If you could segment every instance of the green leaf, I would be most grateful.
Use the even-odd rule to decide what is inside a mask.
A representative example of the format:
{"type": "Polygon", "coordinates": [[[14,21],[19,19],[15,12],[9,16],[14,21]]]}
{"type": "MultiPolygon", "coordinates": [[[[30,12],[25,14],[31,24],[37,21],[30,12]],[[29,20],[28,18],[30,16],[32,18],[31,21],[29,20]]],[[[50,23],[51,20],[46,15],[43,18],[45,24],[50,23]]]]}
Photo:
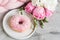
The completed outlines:
{"type": "Polygon", "coordinates": [[[48,21],[46,17],[43,19],[43,22],[47,22],[48,24],[48,21]]]}
{"type": "Polygon", "coordinates": [[[24,14],[22,12],[23,8],[22,6],[19,10],[19,11],[21,14],[22,15],[24,14]]]}
{"type": "Polygon", "coordinates": [[[23,7],[22,7],[18,10],[21,11],[23,10],[23,7]]]}

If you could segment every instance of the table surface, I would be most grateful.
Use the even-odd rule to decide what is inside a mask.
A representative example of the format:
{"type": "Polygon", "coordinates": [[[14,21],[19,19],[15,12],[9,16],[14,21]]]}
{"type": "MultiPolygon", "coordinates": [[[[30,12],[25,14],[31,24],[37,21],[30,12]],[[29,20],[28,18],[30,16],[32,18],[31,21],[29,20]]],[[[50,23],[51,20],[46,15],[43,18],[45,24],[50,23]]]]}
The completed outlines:
{"type": "MultiPolygon", "coordinates": [[[[58,0],[58,5],[57,4],[56,11],[54,12],[53,16],[50,18],[49,23],[45,25],[44,27],[49,27],[48,29],[43,29],[43,30],[41,29],[41,30],[38,28],[35,33],[32,35],[33,36],[27,39],[24,39],[24,40],[60,40],[60,0],[58,0]],[[48,33],[49,31],[52,31],[52,32],[48,33]],[[49,28],[50,28],[50,29],[49,28]],[[48,29],[49,29],[49,30],[48,29]]],[[[3,20],[3,18],[6,13],[0,13],[0,40],[17,40],[17,39],[14,39],[8,36],[4,31],[2,26],[2,20],[3,20]]]]}

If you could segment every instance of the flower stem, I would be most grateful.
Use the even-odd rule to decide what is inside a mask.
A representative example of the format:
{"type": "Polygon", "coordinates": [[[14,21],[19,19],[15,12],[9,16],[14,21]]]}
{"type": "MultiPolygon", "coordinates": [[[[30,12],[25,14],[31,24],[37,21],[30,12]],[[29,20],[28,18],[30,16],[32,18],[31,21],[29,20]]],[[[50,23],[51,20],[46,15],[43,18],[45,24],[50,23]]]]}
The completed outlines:
{"type": "Polygon", "coordinates": [[[37,21],[34,17],[34,28],[37,24],[37,21]]]}
{"type": "Polygon", "coordinates": [[[42,20],[40,20],[39,23],[41,28],[43,28],[44,25],[42,20]]]}

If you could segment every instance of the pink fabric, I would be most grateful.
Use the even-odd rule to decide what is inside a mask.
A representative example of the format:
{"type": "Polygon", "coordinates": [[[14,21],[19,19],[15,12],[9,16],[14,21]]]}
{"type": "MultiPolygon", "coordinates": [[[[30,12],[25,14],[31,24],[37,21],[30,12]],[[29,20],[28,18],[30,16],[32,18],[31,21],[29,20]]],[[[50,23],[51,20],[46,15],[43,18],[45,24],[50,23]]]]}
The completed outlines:
{"type": "Polygon", "coordinates": [[[33,6],[31,2],[30,2],[26,5],[25,10],[27,13],[31,13],[35,7],[33,6]]]}
{"type": "MultiPolygon", "coordinates": [[[[20,7],[21,5],[23,5],[25,2],[21,2],[21,0],[0,0],[0,13],[2,13],[10,9],[14,9],[14,8],[20,7]]],[[[25,1],[25,0],[22,1],[25,1]]],[[[27,0],[26,1],[27,1],[27,0]]]]}
{"type": "Polygon", "coordinates": [[[24,2],[30,1],[28,0],[19,0],[17,1],[24,2]]]}
{"type": "Polygon", "coordinates": [[[5,7],[1,6],[0,7],[0,13],[3,13],[7,11],[7,9],[5,7]]]}
{"type": "Polygon", "coordinates": [[[45,18],[45,11],[43,7],[36,7],[33,12],[33,15],[36,19],[41,20],[45,18]]]}

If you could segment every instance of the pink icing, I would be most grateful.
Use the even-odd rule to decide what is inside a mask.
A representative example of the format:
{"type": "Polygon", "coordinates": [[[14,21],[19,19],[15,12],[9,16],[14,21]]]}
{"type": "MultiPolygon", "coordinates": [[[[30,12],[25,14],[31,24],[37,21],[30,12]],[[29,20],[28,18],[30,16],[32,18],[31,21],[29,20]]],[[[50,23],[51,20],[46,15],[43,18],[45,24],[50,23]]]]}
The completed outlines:
{"type": "Polygon", "coordinates": [[[31,22],[29,18],[27,16],[23,15],[16,15],[12,16],[12,18],[10,20],[10,25],[12,29],[18,31],[19,32],[23,32],[30,28],[31,26],[31,22]]]}

